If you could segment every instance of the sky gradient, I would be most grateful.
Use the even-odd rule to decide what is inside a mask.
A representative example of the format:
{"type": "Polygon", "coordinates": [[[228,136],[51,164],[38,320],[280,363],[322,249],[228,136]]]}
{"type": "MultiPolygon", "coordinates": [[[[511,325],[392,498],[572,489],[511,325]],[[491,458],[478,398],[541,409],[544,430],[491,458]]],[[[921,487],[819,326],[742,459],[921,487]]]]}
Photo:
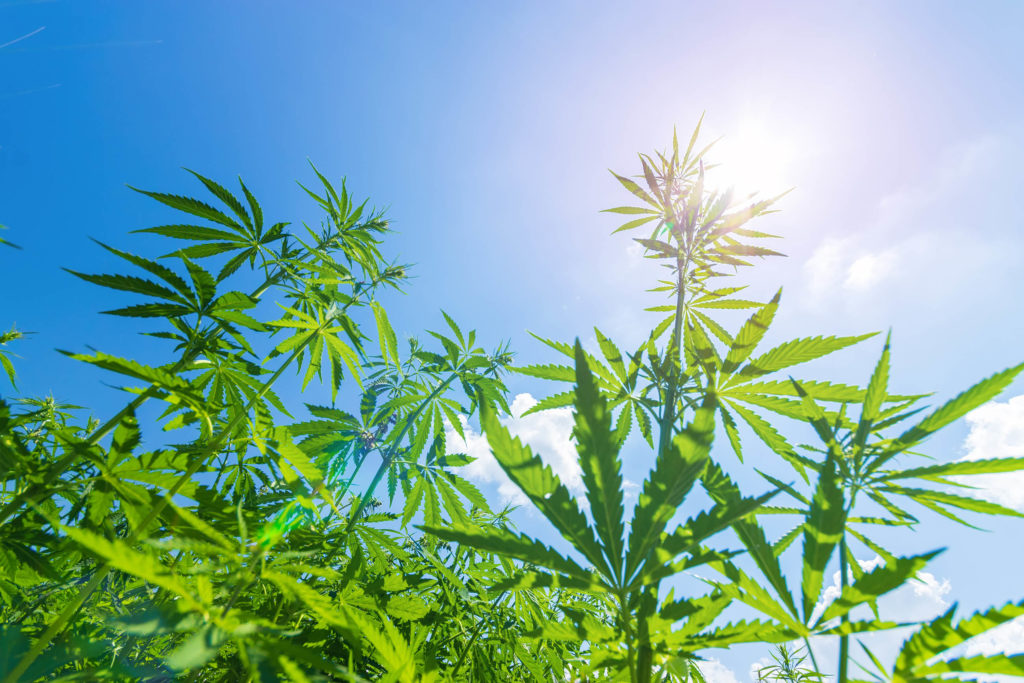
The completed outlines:
{"type": "MultiPolygon", "coordinates": [[[[745,277],[758,297],[784,287],[782,306],[766,344],[800,336],[893,330],[893,389],[948,398],[983,377],[1024,360],[1024,230],[1014,203],[1020,193],[1024,147],[1024,4],[999,2],[721,3],[301,3],[111,2],[0,2],[0,221],[24,251],[0,250],[1,328],[13,323],[36,334],[18,344],[20,388],[29,395],[50,393],[104,414],[121,400],[96,372],[55,353],[57,346],[135,355],[134,322],[96,316],[116,299],[59,269],[106,273],[117,266],[90,238],[144,252],[158,243],[127,231],[168,222],[168,211],[124,186],[187,194],[200,190],[183,165],[228,184],[241,173],[272,220],[316,220],[316,211],[293,180],[311,178],[307,160],[387,212],[397,232],[386,251],[415,264],[407,295],[388,302],[400,336],[438,327],[441,307],[492,345],[508,338],[521,365],[553,359],[527,332],[592,344],[594,325],[626,347],[635,345],[658,319],[641,308],[662,303],[647,290],[655,273],[602,209],[630,200],[608,172],[637,173],[636,153],[666,148],[675,125],[686,136],[704,111],[707,141],[721,134],[722,179],[793,190],[756,228],[783,235],[786,258],[767,261],[745,277]]],[[[950,547],[929,569],[935,586],[900,598],[924,615],[955,599],[967,610],[1024,597],[1020,520],[993,521],[982,534],[930,519],[905,553],[950,547]]],[[[1024,453],[1024,384],[1018,380],[997,404],[930,441],[928,450],[938,461],[1024,453]]],[[[881,336],[802,369],[799,374],[864,384],[882,346],[881,336]]],[[[748,680],[749,654],[723,652],[717,681],[748,680]]],[[[989,494],[1024,511],[1024,480],[1003,478],[989,494]]],[[[523,405],[554,388],[515,376],[508,383],[523,405]]],[[[518,428],[556,442],[564,425],[556,415],[518,428]]]]}

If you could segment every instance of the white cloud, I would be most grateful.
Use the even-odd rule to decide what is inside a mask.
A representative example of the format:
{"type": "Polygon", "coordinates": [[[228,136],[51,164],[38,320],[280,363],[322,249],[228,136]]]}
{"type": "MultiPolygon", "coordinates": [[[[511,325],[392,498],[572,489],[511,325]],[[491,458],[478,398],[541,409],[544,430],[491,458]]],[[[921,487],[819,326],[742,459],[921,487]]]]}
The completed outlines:
{"type": "MultiPolygon", "coordinates": [[[[578,462],[578,457],[571,436],[573,424],[572,411],[568,408],[559,408],[540,412],[523,417],[522,413],[537,404],[537,400],[527,392],[516,396],[511,405],[511,415],[500,418],[501,422],[548,465],[572,493],[580,496],[583,492],[582,474],[578,462]]],[[[475,431],[463,420],[463,429],[466,436],[465,443],[460,436],[450,429],[446,434],[449,450],[455,452],[464,444],[466,454],[477,459],[462,469],[463,474],[473,481],[497,484],[499,495],[507,502],[522,506],[528,502],[525,496],[503,471],[491,452],[485,436],[475,431]]]]}
{"type": "Polygon", "coordinates": [[[894,274],[899,257],[897,248],[889,248],[877,253],[868,250],[851,238],[839,239],[827,239],[818,247],[804,266],[808,297],[812,302],[818,302],[843,290],[850,292],[867,292],[894,274]]]}
{"type": "Polygon", "coordinates": [[[750,665],[749,673],[750,679],[753,683],[758,683],[759,678],[758,674],[760,670],[773,665],[776,663],[769,657],[762,657],[750,665]]]}
{"type": "MultiPolygon", "coordinates": [[[[991,402],[976,409],[965,417],[971,428],[963,444],[967,454],[962,460],[974,460],[1005,457],[1024,457],[1024,395],[1020,395],[1003,402],[991,402]]],[[[1024,512],[1024,471],[958,477],[959,482],[976,488],[975,494],[1001,504],[1024,512]]]]}
{"type": "Polygon", "coordinates": [[[922,303],[943,301],[961,291],[966,283],[976,282],[996,269],[992,263],[1007,256],[1008,247],[977,239],[978,222],[984,219],[962,200],[969,188],[984,187],[1002,163],[1001,141],[994,137],[986,137],[969,143],[950,147],[930,175],[916,185],[901,188],[878,200],[874,217],[860,226],[848,226],[842,238],[826,237],[813,252],[803,267],[805,302],[816,309],[837,304],[879,306],[878,291],[884,287],[888,300],[898,301],[907,295],[922,303]],[[956,262],[955,270],[946,266],[956,262]]]}
{"type": "Polygon", "coordinates": [[[915,579],[910,582],[914,595],[943,609],[949,607],[949,602],[944,598],[951,592],[951,585],[948,579],[939,580],[932,574],[928,572],[922,571],[916,575],[915,579]]]}
{"type": "Polygon", "coordinates": [[[995,628],[969,641],[966,650],[967,656],[983,655],[1024,653],[1024,617],[1019,617],[995,628]]]}
{"type": "Polygon", "coordinates": [[[697,663],[698,668],[708,683],[739,683],[739,682],[734,672],[724,665],[717,659],[708,659],[697,663]]]}

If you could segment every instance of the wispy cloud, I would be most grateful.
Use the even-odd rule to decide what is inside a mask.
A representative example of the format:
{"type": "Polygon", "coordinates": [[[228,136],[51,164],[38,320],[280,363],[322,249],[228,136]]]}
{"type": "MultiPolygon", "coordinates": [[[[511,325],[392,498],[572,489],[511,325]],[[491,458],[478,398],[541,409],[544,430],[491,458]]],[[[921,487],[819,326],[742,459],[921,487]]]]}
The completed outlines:
{"type": "Polygon", "coordinates": [[[940,300],[965,282],[969,282],[1001,255],[1001,250],[987,240],[976,239],[980,229],[993,220],[982,211],[989,207],[966,201],[967,197],[984,190],[988,178],[997,172],[1004,161],[1002,149],[1007,146],[999,137],[987,136],[969,143],[950,147],[932,173],[918,184],[902,188],[878,200],[874,219],[862,226],[849,226],[842,237],[828,236],[821,241],[803,267],[804,303],[813,308],[832,306],[837,302],[855,306],[858,301],[879,302],[878,293],[883,291],[897,299],[903,294],[940,300]]]}
{"type": "Polygon", "coordinates": [[[6,48],[41,32],[47,27],[42,26],[28,33],[27,33],[1,44],[0,45],[0,49],[6,48]]]}

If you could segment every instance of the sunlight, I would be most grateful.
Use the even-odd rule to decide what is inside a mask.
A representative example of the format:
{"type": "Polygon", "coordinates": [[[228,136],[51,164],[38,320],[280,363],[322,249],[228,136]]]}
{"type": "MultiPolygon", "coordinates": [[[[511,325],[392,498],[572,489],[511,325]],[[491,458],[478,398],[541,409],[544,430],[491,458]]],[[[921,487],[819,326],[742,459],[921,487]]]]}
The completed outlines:
{"type": "Polygon", "coordinates": [[[789,140],[769,131],[760,121],[752,120],[741,123],[735,134],[726,135],[714,146],[709,154],[716,166],[707,173],[711,186],[723,189],[732,187],[739,197],[756,192],[766,196],[780,193],[792,187],[791,167],[794,156],[794,146],[789,140]]]}

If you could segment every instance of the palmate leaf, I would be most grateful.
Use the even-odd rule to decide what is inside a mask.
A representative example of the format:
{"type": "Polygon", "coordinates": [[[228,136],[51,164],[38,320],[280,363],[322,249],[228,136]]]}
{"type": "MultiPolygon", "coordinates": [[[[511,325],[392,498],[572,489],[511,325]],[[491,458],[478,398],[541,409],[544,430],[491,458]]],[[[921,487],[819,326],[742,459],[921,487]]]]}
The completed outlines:
{"type": "Polygon", "coordinates": [[[717,561],[714,556],[695,558],[687,558],[680,562],[674,560],[682,553],[701,553],[701,544],[710,537],[726,529],[737,527],[744,519],[758,510],[779,491],[772,491],[755,498],[736,498],[731,496],[726,500],[717,504],[710,510],[702,512],[680,525],[670,534],[664,536],[654,550],[650,564],[641,566],[641,571],[630,585],[635,587],[639,581],[646,584],[656,582],[686,568],[696,566],[698,559],[701,563],[717,561]]]}
{"type": "Polygon", "coordinates": [[[893,456],[919,443],[932,433],[958,419],[993,398],[1004,390],[1024,368],[1024,363],[995,374],[971,387],[933,412],[916,425],[899,436],[884,456],[876,460],[873,469],[878,467],[893,456]]]}
{"type": "Polygon", "coordinates": [[[983,474],[992,474],[1024,470],[1024,457],[1010,457],[1008,458],[995,458],[964,461],[900,470],[879,472],[878,481],[887,481],[914,478],[929,479],[952,476],[983,474]]]}
{"type": "MultiPolygon", "coordinates": [[[[754,519],[747,517],[739,520],[732,527],[762,574],[783,602],[783,612],[796,615],[796,606],[781,570],[778,557],[767,539],[763,529],[754,519]]],[[[704,474],[702,482],[710,497],[720,505],[735,506],[743,500],[738,487],[716,462],[708,467],[704,474]]],[[[729,567],[727,562],[724,567],[729,567]]]]}
{"type": "Polygon", "coordinates": [[[110,566],[168,591],[177,596],[186,608],[203,612],[207,609],[189,586],[184,583],[179,575],[169,571],[150,555],[137,552],[121,540],[109,540],[87,530],[60,525],[61,529],[76,543],[99,557],[110,566]]]}
{"type": "Polygon", "coordinates": [[[132,231],[136,233],[150,233],[173,238],[197,241],[215,240],[231,242],[237,242],[240,247],[249,246],[244,242],[240,241],[239,235],[235,233],[210,227],[185,224],[174,224],[147,228],[132,231]]]}
{"type": "Polygon", "coordinates": [[[658,542],[666,526],[694,485],[698,481],[710,462],[709,453],[714,433],[714,408],[707,402],[697,410],[692,423],[658,454],[655,466],[644,483],[633,514],[626,558],[625,576],[631,576],[642,564],[658,542]]]}
{"type": "Polygon", "coordinates": [[[240,230],[242,226],[219,210],[203,202],[190,197],[146,191],[128,185],[131,189],[154,199],[170,207],[201,218],[232,228],[240,230]]]}
{"type": "Polygon", "coordinates": [[[805,481],[808,481],[805,468],[818,469],[818,463],[797,453],[793,446],[767,421],[757,414],[740,405],[727,401],[726,404],[740,416],[751,428],[761,441],[773,451],[789,462],[805,481]]]}
{"type": "Polygon", "coordinates": [[[464,524],[454,523],[448,526],[426,524],[421,526],[423,530],[440,538],[488,552],[498,553],[563,574],[568,577],[591,583],[594,575],[572,560],[534,539],[505,529],[486,529],[464,524]]]}
{"type": "Polygon", "coordinates": [[[771,323],[778,308],[781,292],[781,288],[769,302],[758,310],[746,321],[737,334],[722,366],[723,375],[730,375],[735,372],[743,361],[747,358],[763,337],[771,323]]]}
{"type": "Polygon", "coordinates": [[[907,681],[950,680],[942,674],[953,672],[1024,675],[1024,654],[995,654],[987,656],[936,659],[969,639],[986,632],[1000,625],[1024,615],[1024,600],[979,612],[954,624],[953,619],[957,606],[953,605],[947,612],[923,626],[905,641],[897,657],[893,672],[893,680],[907,681]]]}
{"type": "MultiPolygon", "coordinates": [[[[583,349],[577,339],[576,344],[576,404],[574,436],[576,440],[583,481],[597,533],[616,582],[622,581],[624,515],[622,489],[621,462],[618,455],[620,446],[624,439],[620,439],[612,428],[611,411],[600,393],[589,368],[583,349]]],[[[623,411],[623,415],[630,415],[629,411],[623,411]]]]}
{"type": "Polygon", "coordinates": [[[375,318],[377,326],[381,356],[386,362],[392,362],[397,368],[400,364],[398,344],[396,335],[391,325],[385,310],[382,305],[375,301],[371,305],[375,318]]]}
{"type": "Polygon", "coordinates": [[[941,505],[984,514],[1024,517],[1024,513],[987,500],[948,493],[943,491],[889,485],[878,487],[878,491],[906,496],[913,501],[937,511],[937,506],[941,505]]]}
{"type": "Polygon", "coordinates": [[[608,577],[615,576],[603,557],[601,547],[586,519],[572,495],[547,465],[517,438],[512,438],[507,429],[499,421],[487,401],[480,400],[480,423],[496,460],[510,478],[556,528],[583,556],[608,577]]]}
{"type": "Polygon", "coordinates": [[[253,223],[245,209],[239,200],[231,193],[222,186],[210,179],[190,169],[185,169],[203,183],[206,188],[232,210],[232,211],[249,229],[253,229],[253,223]]]}
{"type": "Polygon", "coordinates": [[[154,296],[181,304],[187,304],[186,300],[175,291],[147,279],[132,276],[111,274],[99,275],[86,274],[65,268],[64,270],[86,281],[116,290],[154,296]]]}
{"type": "Polygon", "coordinates": [[[820,472],[817,485],[803,530],[802,604],[805,623],[809,621],[822,587],[824,572],[845,528],[846,519],[845,496],[840,486],[835,457],[831,450],[820,472]]]}
{"type": "Polygon", "coordinates": [[[729,383],[737,383],[758,377],[824,356],[860,342],[873,336],[878,333],[870,333],[865,335],[842,337],[822,336],[798,339],[784,343],[756,357],[736,373],[729,383]]]}
{"type": "MultiPolygon", "coordinates": [[[[801,380],[800,386],[809,395],[818,401],[839,402],[858,402],[864,399],[864,390],[855,386],[818,381],[801,380]]],[[[772,381],[752,382],[733,385],[722,390],[725,394],[741,401],[746,394],[758,394],[768,396],[775,396],[794,397],[799,395],[791,381],[787,380],[776,380],[772,381]]],[[[895,401],[905,400],[916,397],[900,396],[890,396],[888,400],[895,401]]]]}
{"type": "Polygon", "coordinates": [[[680,635],[696,633],[710,625],[731,603],[731,599],[719,590],[696,598],[672,599],[672,593],[659,609],[658,617],[670,622],[686,620],[682,628],[674,632],[673,635],[680,635]]]}
{"type": "Polygon", "coordinates": [[[108,251],[158,277],[169,284],[187,299],[193,299],[193,292],[184,279],[172,270],[162,264],[112,247],[95,239],[94,241],[108,251]]]}
{"type": "Polygon", "coordinates": [[[543,379],[557,381],[574,381],[576,376],[575,370],[571,366],[548,365],[532,365],[530,366],[522,366],[514,368],[515,372],[543,379]]]}
{"type": "MultiPolygon", "coordinates": [[[[729,561],[711,564],[715,569],[728,579],[727,583],[708,581],[720,591],[731,598],[752,607],[761,613],[773,619],[785,628],[800,636],[808,635],[810,631],[795,615],[795,607],[790,606],[793,601],[787,590],[784,589],[781,602],[772,596],[762,583],[752,578],[729,561]]],[[[766,542],[765,544],[770,554],[770,547],[766,542]]]]}
{"type": "Polygon", "coordinates": [[[878,418],[887,390],[889,373],[890,357],[891,331],[888,335],[881,355],[870,380],[866,392],[857,428],[852,445],[855,453],[861,453],[874,423],[878,418]]]}
{"type": "Polygon", "coordinates": [[[704,633],[692,634],[687,633],[685,638],[679,644],[691,648],[727,648],[732,645],[747,643],[782,643],[793,639],[794,633],[782,628],[777,624],[769,622],[742,620],[738,622],[724,624],[704,633]]]}
{"type": "MultiPolygon", "coordinates": [[[[94,365],[111,371],[154,384],[170,391],[184,393],[190,391],[190,385],[184,380],[162,369],[141,364],[135,361],[97,352],[90,356],[61,350],[60,352],[74,359],[94,365]]],[[[201,402],[201,397],[195,394],[190,394],[190,398],[201,402]]]]}

